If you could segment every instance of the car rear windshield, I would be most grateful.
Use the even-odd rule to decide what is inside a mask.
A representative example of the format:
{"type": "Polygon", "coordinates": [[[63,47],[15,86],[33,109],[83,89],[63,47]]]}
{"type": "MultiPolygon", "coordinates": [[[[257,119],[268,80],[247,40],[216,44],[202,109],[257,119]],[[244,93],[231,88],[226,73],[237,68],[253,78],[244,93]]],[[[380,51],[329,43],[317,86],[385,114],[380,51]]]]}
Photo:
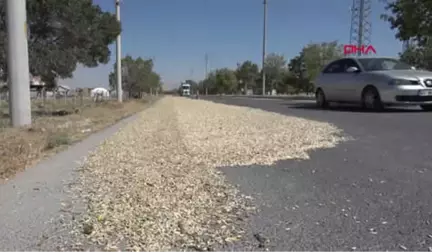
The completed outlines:
{"type": "Polygon", "coordinates": [[[363,67],[365,71],[373,71],[392,70],[407,70],[412,69],[412,66],[398,60],[389,58],[365,58],[361,59],[357,59],[363,67]]]}

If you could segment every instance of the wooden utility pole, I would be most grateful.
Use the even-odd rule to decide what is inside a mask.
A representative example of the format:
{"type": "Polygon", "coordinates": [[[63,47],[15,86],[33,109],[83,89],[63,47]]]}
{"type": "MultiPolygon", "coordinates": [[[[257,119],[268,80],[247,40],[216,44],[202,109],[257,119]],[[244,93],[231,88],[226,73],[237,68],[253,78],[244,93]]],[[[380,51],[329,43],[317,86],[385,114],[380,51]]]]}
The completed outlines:
{"type": "MultiPolygon", "coordinates": [[[[205,55],[205,81],[207,81],[208,75],[208,68],[209,60],[207,52],[205,55]]],[[[208,95],[208,83],[206,83],[205,86],[205,95],[208,95]]]]}

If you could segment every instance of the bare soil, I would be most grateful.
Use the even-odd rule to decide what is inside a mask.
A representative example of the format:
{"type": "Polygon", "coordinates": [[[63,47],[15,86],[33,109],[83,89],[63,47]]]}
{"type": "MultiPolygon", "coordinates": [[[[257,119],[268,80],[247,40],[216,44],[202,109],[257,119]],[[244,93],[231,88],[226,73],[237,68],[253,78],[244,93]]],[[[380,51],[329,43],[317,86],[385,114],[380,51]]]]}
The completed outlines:
{"type": "Polygon", "coordinates": [[[71,144],[84,138],[90,134],[111,125],[121,119],[143,110],[151,103],[151,98],[140,100],[129,100],[121,104],[114,101],[104,101],[95,103],[90,99],[70,99],[48,100],[45,101],[37,100],[32,101],[32,117],[33,121],[31,126],[20,128],[13,128],[9,127],[9,122],[8,107],[6,102],[0,100],[0,180],[4,179],[8,179],[18,172],[33,165],[40,160],[55,153],[71,144]]]}

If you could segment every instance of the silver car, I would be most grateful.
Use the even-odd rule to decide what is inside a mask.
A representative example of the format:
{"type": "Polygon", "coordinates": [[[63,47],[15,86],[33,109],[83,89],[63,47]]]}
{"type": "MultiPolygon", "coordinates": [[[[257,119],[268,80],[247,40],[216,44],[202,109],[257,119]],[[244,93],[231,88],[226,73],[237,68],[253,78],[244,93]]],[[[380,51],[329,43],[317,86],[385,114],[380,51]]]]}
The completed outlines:
{"type": "Polygon", "coordinates": [[[385,58],[369,57],[367,58],[344,58],[334,61],[327,65],[315,81],[317,105],[322,108],[328,107],[329,102],[348,103],[358,103],[367,109],[380,110],[386,106],[397,105],[420,105],[422,109],[432,111],[432,72],[417,70],[413,67],[393,58],[385,58]]]}

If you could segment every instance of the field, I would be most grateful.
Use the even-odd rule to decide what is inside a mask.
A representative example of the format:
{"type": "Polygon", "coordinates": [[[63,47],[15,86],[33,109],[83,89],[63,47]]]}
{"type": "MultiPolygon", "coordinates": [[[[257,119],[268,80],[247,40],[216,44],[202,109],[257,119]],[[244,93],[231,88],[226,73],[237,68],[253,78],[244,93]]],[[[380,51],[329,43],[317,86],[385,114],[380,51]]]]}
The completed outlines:
{"type": "Polygon", "coordinates": [[[45,100],[39,99],[32,100],[32,127],[14,128],[9,127],[9,120],[8,103],[0,100],[0,179],[8,179],[19,171],[33,165],[40,160],[64,148],[73,143],[82,139],[92,133],[113,124],[119,120],[142,110],[156,99],[151,97],[139,100],[129,100],[121,104],[115,101],[107,101],[95,102],[88,98],[79,99],[75,98],[49,99],[45,100]]]}

